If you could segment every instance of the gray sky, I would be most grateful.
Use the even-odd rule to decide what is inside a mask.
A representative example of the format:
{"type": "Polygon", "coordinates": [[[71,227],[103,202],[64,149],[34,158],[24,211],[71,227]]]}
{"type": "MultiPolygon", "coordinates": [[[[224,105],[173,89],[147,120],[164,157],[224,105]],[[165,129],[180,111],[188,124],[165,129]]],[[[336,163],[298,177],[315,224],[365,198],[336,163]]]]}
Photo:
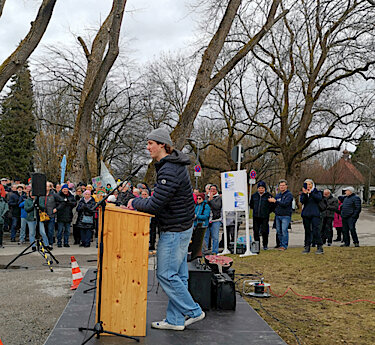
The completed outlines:
{"type": "MultiPolygon", "coordinates": [[[[126,7],[127,12],[124,18],[121,33],[122,47],[130,48],[132,52],[132,58],[144,62],[159,54],[163,51],[175,51],[186,48],[193,38],[194,23],[191,15],[186,7],[187,0],[128,0],[126,7]]],[[[58,44],[73,45],[75,40],[72,34],[85,36],[90,29],[97,28],[106,17],[112,5],[112,0],[57,0],[51,21],[43,38],[40,45],[33,54],[42,54],[42,45],[58,44]]],[[[41,0],[7,0],[2,17],[0,19],[0,62],[4,60],[14,49],[30,28],[30,22],[35,19],[41,0]]]]}

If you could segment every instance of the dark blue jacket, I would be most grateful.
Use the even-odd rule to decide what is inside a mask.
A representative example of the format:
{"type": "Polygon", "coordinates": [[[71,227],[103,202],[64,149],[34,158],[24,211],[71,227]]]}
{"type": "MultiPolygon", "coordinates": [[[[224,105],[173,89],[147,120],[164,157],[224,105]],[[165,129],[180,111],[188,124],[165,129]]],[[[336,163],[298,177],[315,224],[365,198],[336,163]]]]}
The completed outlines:
{"type": "Polygon", "coordinates": [[[303,217],[320,217],[320,213],[319,204],[323,197],[321,191],[318,191],[315,187],[311,192],[310,194],[305,193],[301,193],[300,200],[303,205],[303,207],[301,215],[303,217]]]}
{"type": "Polygon", "coordinates": [[[202,203],[196,205],[195,209],[195,213],[196,217],[194,221],[194,226],[198,225],[196,224],[199,223],[203,223],[203,226],[208,226],[209,224],[210,213],[211,211],[210,206],[206,203],[208,202],[204,200],[202,203]]]}
{"type": "MultiPolygon", "coordinates": [[[[9,199],[8,204],[11,211],[11,216],[13,217],[17,217],[19,218],[21,214],[21,210],[19,206],[20,200],[21,195],[16,191],[12,191],[9,196],[9,199]]],[[[23,192],[22,195],[24,194],[23,192]]],[[[22,199],[21,201],[23,201],[22,199]]]]}
{"type": "Polygon", "coordinates": [[[253,217],[264,218],[269,218],[270,213],[273,212],[274,206],[274,204],[269,202],[268,199],[269,198],[273,196],[270,193],[266,192],[261,196],[258,191],[251,196],[250,204],[250,208],[253,209],[253,217]]]}
{"type": "Polygon", "coordinates": [[[283,193],[279,193],[275,196],[276,202],[275,215],[278,216],[291,216],[292,214],[292,209],[293,197],[292,193],[288,190],[287,190],[283,193]]]}
{"type": "Polygon", "coordinates": [[[347,218],[352,217],[357,220],[361,211],[361,200],[357,195],[353,194],[349,195],[351,196],[346,196],[343,201],[343,203],[341,207],[341,217],[343,218],[347,218]]]}
{"type": "Polygon", "coordinates": [[[189,229],[193,224],[195,207],[189,173],[186,166],[190,164],[189,156],[177,150],[173,150],[173,152],[154,164],[157,172],[157,182],[152,197],[145,199],[139,198],[133,199],[132,205],[135,209],[156,215],[158,221],[159,229],[162,231],[180,232],[189,229]]]}

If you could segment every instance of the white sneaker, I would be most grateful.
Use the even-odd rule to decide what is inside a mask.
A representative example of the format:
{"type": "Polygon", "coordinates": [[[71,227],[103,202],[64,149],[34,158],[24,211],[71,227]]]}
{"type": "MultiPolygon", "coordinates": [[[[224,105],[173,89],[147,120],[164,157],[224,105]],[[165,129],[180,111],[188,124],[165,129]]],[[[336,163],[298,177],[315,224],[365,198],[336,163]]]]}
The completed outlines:
{"type": "Polygon", "coordinates": [[[188,326],[196,322],[203,320],[205,317],[205,313],[202,311],[201,315],[197,317],[193,318],[190,318],[190,317],[185,320],[185,326],[188,326]]]}
{"type": "Polygon", "coordinates": [[[186,328],[185,327],[184,325],[173,325],[168,323],[164,320],[156,322],[152,322],[151,326],[152,328],[169,330],[182,331],[186,328]]]}

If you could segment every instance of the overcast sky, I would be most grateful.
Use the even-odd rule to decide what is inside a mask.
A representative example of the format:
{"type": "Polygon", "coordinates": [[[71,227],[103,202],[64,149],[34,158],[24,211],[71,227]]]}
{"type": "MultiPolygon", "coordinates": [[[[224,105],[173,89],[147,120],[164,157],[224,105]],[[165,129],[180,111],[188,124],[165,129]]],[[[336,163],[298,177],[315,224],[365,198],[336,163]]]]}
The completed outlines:
{"type": "MultiPolygon", "coordinates": [[[[149,60],[154,56],[158,56],[162,51],[175,51],[185,49],[193,39],[194,24],[193,16],[185,5],[192,2],[185,0],[128,0],[126,7],[127,12],[123,21],[121,33],[122,47],[130,48],[132,52],[132,57],[142,62],[149,60]]],[[[91,29],[99,27],[108,14],[112,4],[112,0],[57,0],[51,21],[43,38],[40,45],[33,54],[41,54],[43,50],[42,45],[57,44],[74,45],[73,34],[84,36],[91,29]]],[[[0,55],[0,62],[4,60],[15,48],[20,41],[27,33],[30,27],[30,22],[35,19],[37,11],[42,0],[7,0],[5,5],[3,14],[0,20],[0,40],[1,44],[0,55]]]]}

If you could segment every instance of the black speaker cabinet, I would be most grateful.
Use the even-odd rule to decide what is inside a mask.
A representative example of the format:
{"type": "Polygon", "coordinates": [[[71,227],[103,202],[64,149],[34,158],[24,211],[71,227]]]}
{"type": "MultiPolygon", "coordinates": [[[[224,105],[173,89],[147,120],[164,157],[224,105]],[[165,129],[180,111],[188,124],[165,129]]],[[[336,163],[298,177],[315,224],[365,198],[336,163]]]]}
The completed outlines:
{"type": "Polygon", "coordinates": [[[209,310],[211,305],[211,285],[212,271],[208,266],[204,265],[197,264],[196,260],[188,263],[189,275],[188,288],[194,300],[200,305],[203,310],[209,310]]]}
{"type": "Polygon", "coordinates": [[[46,194],[46,175],[41,173],[33,173],[32,176],[32,194],[35,196],[45,196],[46,194]]]}
{"type": "Polygon", "coordinates": [[[232,279],[225,273],[220,274],[213,274],[212,281],[212,307],[217,309],[226,310],[235,310],[236,306],[236,300],[235,285],[232,279]]]}

